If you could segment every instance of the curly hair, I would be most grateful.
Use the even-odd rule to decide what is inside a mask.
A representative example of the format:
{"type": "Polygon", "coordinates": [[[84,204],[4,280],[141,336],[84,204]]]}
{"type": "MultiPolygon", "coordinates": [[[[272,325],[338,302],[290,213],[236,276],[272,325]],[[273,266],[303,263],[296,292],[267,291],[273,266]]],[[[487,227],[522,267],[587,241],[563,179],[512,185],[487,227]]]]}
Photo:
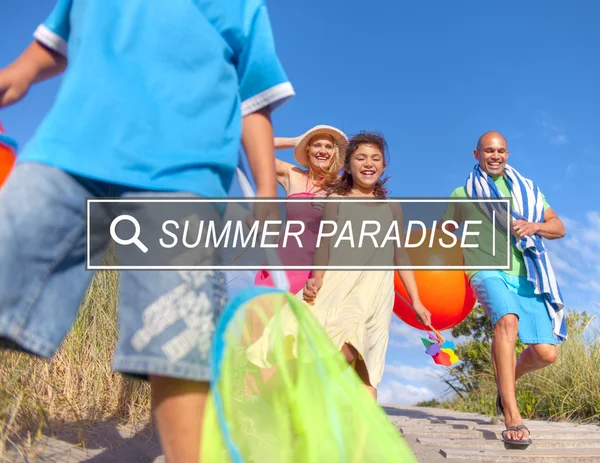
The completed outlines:
{"type": "MultiPolygon", "coordinates": [[[[331,184],[327,190],[328,194],[334,193],[343,196],[347,196],[351,191],[353,184],[353,179],[351,173],[351,160],[353,155],[360,145],[370,145],[379,149],[384,157],[384,168],[388,162],[388,146],[383,134],[378,132],[362,131],[350,139],[346,151],[344,161],[344,172],[337,181],[331,184]]],[[[381,199],[387,197],[388,191],[384,186],[389,177],[382,179],[381,177],[377,182],[374,189],[374,196],[381,199]]]]}

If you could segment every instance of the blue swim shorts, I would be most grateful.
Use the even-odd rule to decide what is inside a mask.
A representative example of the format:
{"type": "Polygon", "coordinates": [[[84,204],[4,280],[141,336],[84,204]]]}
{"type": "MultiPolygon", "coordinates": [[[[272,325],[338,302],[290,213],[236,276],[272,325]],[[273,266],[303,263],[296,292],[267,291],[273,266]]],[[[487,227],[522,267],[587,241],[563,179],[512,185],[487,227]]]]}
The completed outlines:
{"type": "Polygon", "coordinates": [[[501,271],[479,271],[470,279],[470,284],[477,298],[494,325],[504,316],[508,314],[515,314],[519,320],[518,337],[525,344],[549,344],[556,345],[557,343],[553,333],[552,322],[542,295],[536,295],[534,291],[534,285],[525,277],[507,274],[501,271]]]}
{"type": "MultiPolygon", "coordinates": [[[[86,198],[140,198],[154,196],[158,193],[123,187],[74,176],[48,165],[26,162],[17,164],[0,191],[0,345],[25,351],[44,358],[52,358],[72,326],[94,273],[86,268],[86,198]]],[[[163,376],[206,382],[210,380],[210,351],[216,320],[228,299],[224,272],[159,270],[120,270],[119,275],[119,297],[118,312],[119,336],[113,362],[115,371],[145,379],[150,375],[163,376]]],[[[172,197],[191,196],[187,193],[164,193],[172,197]]],[[[93,253],[104,253],[107,247],[101,247],[93,253]]]]}

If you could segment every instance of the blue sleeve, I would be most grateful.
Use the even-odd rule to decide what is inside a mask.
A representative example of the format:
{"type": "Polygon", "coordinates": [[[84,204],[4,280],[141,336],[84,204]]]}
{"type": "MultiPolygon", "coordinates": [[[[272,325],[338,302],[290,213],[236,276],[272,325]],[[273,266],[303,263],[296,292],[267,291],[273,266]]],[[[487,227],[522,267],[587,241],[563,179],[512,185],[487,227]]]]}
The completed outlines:
{"type": "Polygon", "coordinates": [[[242,105],[242,116],[247,115],[267,107],[272,111],[294,96],[295,92],[277,56],[270,22],[266,6],[261,2],[245,14],[244,23],[244,43],[237,59],[237,67],[242,105]]]}
{"type": "Polygon", "coordinates": [[[70,30],[70,15],[72,0],[58,0],[53,10],[43,23],[39,25],[34,34],[34,38],[47,47],[65,56],[67,55],[67,46],[70,30]]]}

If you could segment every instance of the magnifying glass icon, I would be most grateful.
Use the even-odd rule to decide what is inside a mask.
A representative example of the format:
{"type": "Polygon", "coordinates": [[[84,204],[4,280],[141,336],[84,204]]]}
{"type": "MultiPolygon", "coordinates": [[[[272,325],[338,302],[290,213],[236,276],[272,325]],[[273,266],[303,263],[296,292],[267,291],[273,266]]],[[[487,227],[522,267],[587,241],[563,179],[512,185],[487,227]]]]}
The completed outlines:
{"type": "Polygon", "coordinates": [[[120,215],[113,220],[110,227],[110,234],[112,239],[118,244],[126,246],[133,244],[137,246],[142,252],[147,253],[148,249],[139,239],[140,233],[141,231],[139,222],[133,217],[129,215],[120,215]],[[122,221],[127,221],[133,224],[135,230],[133,236],[128,239],[122,239],[117,235],[116,230],[116,225],[122,221]]]}

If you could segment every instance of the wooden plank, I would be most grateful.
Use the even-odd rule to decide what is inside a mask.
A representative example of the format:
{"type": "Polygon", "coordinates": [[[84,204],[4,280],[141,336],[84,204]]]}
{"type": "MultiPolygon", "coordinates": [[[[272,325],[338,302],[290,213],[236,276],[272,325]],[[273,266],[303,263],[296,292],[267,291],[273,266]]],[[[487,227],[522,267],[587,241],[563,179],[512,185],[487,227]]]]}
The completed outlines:
{"type": "Polygon", "coordinates": [[[445,458],[450,459],[478,461],[515,462],[520,462],[525,463],[532,462],[559,462],[563,463],[578,462],[596,462],[600,461],[600,449],[562,449],[561,451],[551,450],[535,450],[531,451],[513,450],[479,450],[453,449],[441,449],[440,452],[445,458]]]}
{"type": "MultiPolygon", "coordinates": [[[[441,448],[478,449],[476,450],[499,449],[505,449],[505,444],[502,440],[481,439],[441,438],[431,437],[419,437],[415,440],[422,445],[441,448]]],[[[527,452],[531,450],[573,448],[600,448],[600,439],[594,438],[589,438],[585,439],[569,439],[547,440],[536,440],[528,449],[523,451],[527,452]]]]}

